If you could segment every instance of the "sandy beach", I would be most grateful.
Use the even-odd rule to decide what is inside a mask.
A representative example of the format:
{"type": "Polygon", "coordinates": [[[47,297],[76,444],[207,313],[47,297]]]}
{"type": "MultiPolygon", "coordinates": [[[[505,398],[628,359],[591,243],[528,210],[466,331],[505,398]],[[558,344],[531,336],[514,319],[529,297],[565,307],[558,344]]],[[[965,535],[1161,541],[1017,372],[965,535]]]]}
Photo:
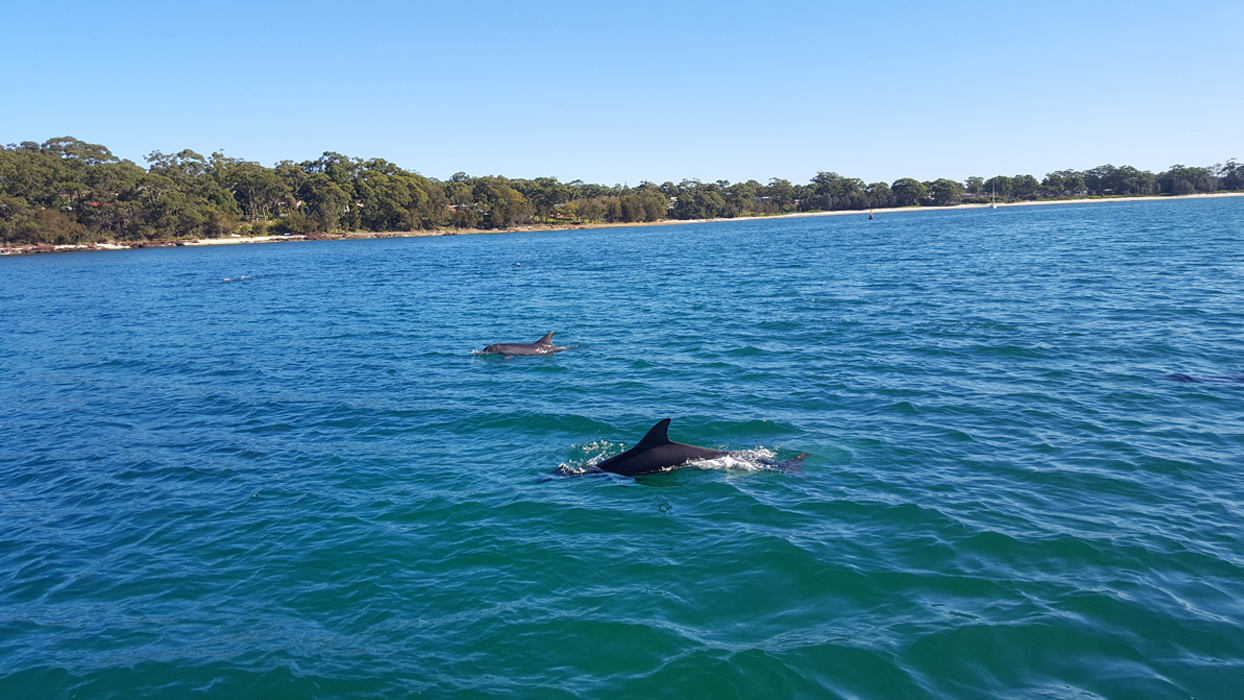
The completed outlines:
{"type": "MultiPolygon", "coordinates": [[[[291,242],[313,240],[333,240],[492,234],[539,231],[581,230],[745,221],[806,217],[884,215],[953,210],[989,208],[990,204],[960,204],[951,206],[923,206],[866,210],[845,210],[789,213],[762,216],[688,220],[668,219],[652,222],[567,224],[533,224],[505,229],[450,229],[380,232],[346,232],[260,236],[231,236],[215,238],[130,242],[107,242],[88,244],[18,246],[0,247],[0,256],[42,253],[111,250],[126,250],[136,248],[197,246],[291,242]]],[[[997,208],[1142,201],[1163,201],[1244,196],[1244,192],[1229,192],[1186,195],[1067,199],[998,203],[997,208]]]]}

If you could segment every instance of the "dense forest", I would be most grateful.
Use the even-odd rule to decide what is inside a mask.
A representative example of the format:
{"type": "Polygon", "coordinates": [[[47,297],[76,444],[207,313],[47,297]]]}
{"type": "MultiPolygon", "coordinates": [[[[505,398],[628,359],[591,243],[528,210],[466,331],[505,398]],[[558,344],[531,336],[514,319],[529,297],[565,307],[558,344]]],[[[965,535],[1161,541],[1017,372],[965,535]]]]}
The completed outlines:
{"type": "Polygon", "coordinates": [[[1244,190],[1244,166],[1233,160],[1209,167],[1174,166],[1158,175],[1126,166],[1105,165],[1085,171],[1050,172],[1041,181],[1031,175],[925,181],[909,178],[873,183],[821,171],[806,185],[775,178],[766,183],[686,180],[676,183],[607,186],[553,178],[511,179],[499,176],[471,177],[462,172],[440,182],[381,159],[359,159],[328,152],[315,161],[284,161],[271,167],[214,153],[208,158],[187,149],[173,155],[154,151],[146,157],[147,168],[114,156],[106,147],[65,137],[38,143],[11,144],[0,150],[0,241],[10,244],[65,244],[101,241],[141,241],[282,233],[309,234],[343,231],[410,231],[420,229],[500,229],[529,224],[566,224],[715,218],[802,212],[959,204],[964,202],[1013,201],[1093,196],[1173,195],[1244,190]]]}

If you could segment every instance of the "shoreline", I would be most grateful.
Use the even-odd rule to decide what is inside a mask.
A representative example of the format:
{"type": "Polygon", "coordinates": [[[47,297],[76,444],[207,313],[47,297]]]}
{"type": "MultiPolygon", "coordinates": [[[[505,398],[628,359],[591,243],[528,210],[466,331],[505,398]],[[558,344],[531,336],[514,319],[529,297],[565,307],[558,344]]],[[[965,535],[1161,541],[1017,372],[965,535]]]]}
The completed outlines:
{"type": "MultiPolygon", "coordinates": [[[[811,217],[939,211],[990,208],[989,204],[973,204],[942,206],[919,206],[865,210],[839,210],[692,220],[665,219],[652,222],[566,224],[533,224],[504,229],[446,229],[388,232],[353,232],[277,235],[244,237],[236,234],[220,238],[144,241],[121,243],[111,241],[87,244],[0,246],[0,256],[151,248],[291,242],[314,240],[346,240],[514,233],[519,232],[584,230],[763,220],[811,217]]],[[[1182,195],[1123,197],[1107,197],[998,203],[998,208],[1113,202],[1166,201],[1244,196],[1244,191],[1182,195]]]]}

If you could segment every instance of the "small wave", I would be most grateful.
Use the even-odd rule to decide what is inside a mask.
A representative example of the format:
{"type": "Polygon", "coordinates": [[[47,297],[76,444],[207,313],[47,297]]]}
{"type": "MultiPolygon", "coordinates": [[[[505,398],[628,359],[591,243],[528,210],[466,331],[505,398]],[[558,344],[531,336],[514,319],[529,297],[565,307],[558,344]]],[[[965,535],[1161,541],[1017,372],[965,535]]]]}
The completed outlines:
{"type": "Polygon", "coordinates": [[[729,453],[716,458],[694,461],[687,464],[685,468],[693,468],[703,470],[739,470],[753,472],[775,470],[761,461],[748,458],[741,453],[729,453]]]}
{"type": "Polygon", "coordinates": [[[604,440],[597,440],[591,442],[574,445],[570,448],[570,459],[560,464],[554,473],[569,476],[574,476],[592,473],[603,473],[597,465],[606,459],[625,450],[625,445],[604,440]]]}
{"type": "Polygon", "coordinates": [[[228,283],[231,282],[237,282],[254,279],[254,277],[250,275],[243,275],[236,277],[227,277],[222,279],[222,282],[228,283]]]}
{"type": "Polygon", "coordinates": [[[752,449],[731,451],[720,457],[692,462],[686,467],[704,470],[730,470],[754,472],[774,472],[797,473],[802,472],[802,460],[810,455],[803,453],[791,459],[779,460],[779,454],[777,450],[764,447],[758,447],[752,449]]]}
{"type": "Polygon", "coordinates": [[[584,465],[571,465],[563,462],[554,470],[553,474],[559,476],[581,476],[591,474],[603,474],[607,473],[594,464],[584,465]]]}

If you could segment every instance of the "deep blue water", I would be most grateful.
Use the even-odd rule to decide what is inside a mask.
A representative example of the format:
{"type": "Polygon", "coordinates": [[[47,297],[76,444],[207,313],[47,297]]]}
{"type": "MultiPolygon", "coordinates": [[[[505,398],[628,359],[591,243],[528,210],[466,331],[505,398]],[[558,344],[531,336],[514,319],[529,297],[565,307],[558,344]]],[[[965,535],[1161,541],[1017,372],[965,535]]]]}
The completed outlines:
{"type": "Polygon", "coordinates": [[[1244,385],[1244,271],[1244,198],[1231,198],[807,218],[607,230],[147,250],[0,258],[0,698],[512,697],[517,698],[1240,698],[1244,682],[1244,385]],[[809,451],[801,474],[735,464],[631,479],[604,475],[556,476],[625,449],[666,416],[673,440],[782,458],[809,451]],[[471,353],[493,342],[531,342],[550,331],[573,350],[547,357],[505,359],[471,353]]]}

